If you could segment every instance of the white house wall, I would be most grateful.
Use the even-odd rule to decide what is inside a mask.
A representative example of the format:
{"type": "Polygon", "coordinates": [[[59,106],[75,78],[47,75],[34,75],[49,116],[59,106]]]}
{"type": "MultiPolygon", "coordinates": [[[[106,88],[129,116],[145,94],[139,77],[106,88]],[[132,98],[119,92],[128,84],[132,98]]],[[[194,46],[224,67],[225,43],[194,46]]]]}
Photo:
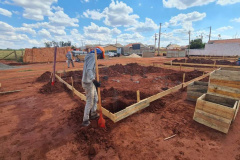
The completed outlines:
{"type": "Polygon", "coordinates": [[[238,43],[221,43],[217,44],[207,44],[205,45],[205,49],[190,49],[189,54],[190,55],[203,55],[220,56],[236,56],[236,55],[240,56],[240,44],[238,43]]]}

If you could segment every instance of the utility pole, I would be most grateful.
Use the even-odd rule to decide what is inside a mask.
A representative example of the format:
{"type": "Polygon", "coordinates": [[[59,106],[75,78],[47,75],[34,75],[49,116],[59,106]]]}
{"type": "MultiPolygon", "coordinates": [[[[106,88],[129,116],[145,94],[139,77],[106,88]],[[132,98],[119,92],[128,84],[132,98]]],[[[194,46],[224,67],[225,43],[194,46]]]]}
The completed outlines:
{"type": "Polygon", "coordinates": [[[158,56],[161,54],[159,53],[160,51],[160,41],[161,29],[161,22],[160,24],[159,33],[158,46],[158,56]]]}
{"type": "Polygon", "coordinates": [[[210,29],[209,38],[209,42],[211,38],[211,27],[210,25],[210,29]]]}
{"type": "Polygon", "coordinates": [[[189,57],[190,47],[190,36],[191,32],[190,29],[188,33],[189,35],[189,42],[188,51],[188,55],[189,57]]]}
{"type": "Polygon", "coordinates": [[[156,51],[156,43],[157,37],[157,33],[155,33],[155,40],[154,51],[156,51]]]}

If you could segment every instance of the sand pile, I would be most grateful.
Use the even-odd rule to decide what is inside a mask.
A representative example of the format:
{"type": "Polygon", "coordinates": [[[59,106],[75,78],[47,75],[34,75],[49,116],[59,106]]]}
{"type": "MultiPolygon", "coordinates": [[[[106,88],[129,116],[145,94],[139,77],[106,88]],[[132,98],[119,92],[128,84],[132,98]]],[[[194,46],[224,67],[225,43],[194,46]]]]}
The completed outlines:
{"type": "Polygon", "coordinates": [[[142,58],[142,57],[134,53],[129,56],[127,57],[136,58],[142,58]]]}

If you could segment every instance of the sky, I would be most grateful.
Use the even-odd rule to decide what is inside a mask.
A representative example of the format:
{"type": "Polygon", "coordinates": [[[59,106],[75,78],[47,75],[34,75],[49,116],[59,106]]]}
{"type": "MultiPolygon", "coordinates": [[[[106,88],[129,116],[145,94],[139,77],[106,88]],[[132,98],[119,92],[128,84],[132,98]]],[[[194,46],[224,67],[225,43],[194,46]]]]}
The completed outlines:
{"type": "Polygon", "coordinates": [[[188,45],[189,41],[189,32],[191,40],[202,37],[204,42],[208,41],[211,26],[211,40],[224,39],[240,38],[240,0],[147,0],[78,0],[0,0],[0,49],[11,48],[16,49],[21,48],[44,47],[44,43],[50,41],[71,41],[73,45],[80,47],[87,44],[112,44],[119,43],[123,45],[130,43],[140,42],[144,44],[155,45],[155,33],[159,34],[159,27],[161,22],[160,46],[165,47],[169,44],[188,45]]]}

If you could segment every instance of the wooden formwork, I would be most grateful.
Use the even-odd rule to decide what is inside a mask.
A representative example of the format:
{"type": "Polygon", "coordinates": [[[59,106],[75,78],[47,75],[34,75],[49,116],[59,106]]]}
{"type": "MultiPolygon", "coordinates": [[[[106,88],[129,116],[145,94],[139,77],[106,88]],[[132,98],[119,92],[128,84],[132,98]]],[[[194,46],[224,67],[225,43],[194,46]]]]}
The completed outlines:
{"type": "Polygon", "coordinates": [[[238,60],[238,56],[201,56],[203,57],[199,56],[201,57],[197,56],[190,56],[187,58],[194,59],[203,59],[218,60],[238,60]]]}
{"type": "MultiPolygon", "coordinates": [[[[117,122],[137,112],[138,111],[143,109],[149,106],[151,102],[152,102],[162,97],[172,93],[176,92],[180,89],[187,86],[193,82],[196,81],[200,80],[210,75],[213,72],[209,73],[203,75],[187,82],[185,82],[169,89],[165,91],[159,93],[144,99],[130,106],[129,106],[122,110],[116,113],[112,113],[103,107],[102,106],[102,110],[103,114],[114,122],[117,122]]],[[[67,87],[68,88],[73,91],[73,93],[77,96],[82,100],[86,101],[86,96],[78,91],[72,86],[66,82],[59,76],[56,74],[56,78],[61,82],[64,83],[67,87]]],[[[57,73],[61,73],[62,72],[57,72],[57,73]]]]}
{"type": "Polygon", "coordinates": [[[236,68],[228,69],[230,68],[222,68],[218,70],[216,70],[210,74],[209,82],[208,93],[215,94],[213,95],[218,95],[230,98],[239,99],[240,99],[240,69],[236,68]]]}
{"type": "Polygon", "coordinates": [[[163,64],[170,65],[175,65],[190,66],[200,66],[209,67],[218,68],[222,67],[227,68],[239,68],[240,70],[240,66],[236,66],[226,65],[217,65],[216,63],[212,64],[203,64],[189,63],[185,63],[175,62],[169,61],[171,62],[166,62],[163,64]]]}
{"type": "Polygon", "coordinates": [[[206,82],[196,81],[192,83],[187,86],[187,100],[194,101],[194,102],[197,101],[198,98],[204,94],[207,93],[208,87],[208,82],[206,82]]]}
{"type": "Polygon", "coordinates": [[[235,120],[239,107],[239,100],[237,100],[220,96],[212,95],[207,93],[198,98],[197,101],[193,119],[198,122],[212,128],[222,132],[224,133],[228,133],[229,128],[231,124],[231,122],[235,120]]]}

